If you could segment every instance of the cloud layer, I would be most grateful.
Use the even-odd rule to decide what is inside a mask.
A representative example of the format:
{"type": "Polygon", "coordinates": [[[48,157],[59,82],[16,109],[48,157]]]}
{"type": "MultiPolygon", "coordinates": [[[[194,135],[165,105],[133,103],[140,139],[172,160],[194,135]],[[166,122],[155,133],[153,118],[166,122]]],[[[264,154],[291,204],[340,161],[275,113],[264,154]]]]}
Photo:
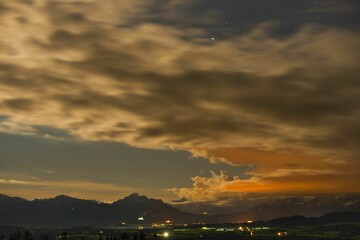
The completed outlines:
{"type": "MultiPolygon", "coordinates": [[[[0,1],[1,20],[0,63],[0,115],[7,116],[0,122],[0,130],[19,133],[36,134],[35,126],[48,126],[64,130],[83,140],[117,141],[144,148],[175,148],[189,151],[217,162],[225,162],[233,165],[254,164],[260,169],[267,162],[259,159],[269,153],[274,153],[268,159],[272,164],[271,171],[284,169],[281,164],[303,164],[320,174],[337,168],[339,162],[347,162],[350,167],[359,161],[360,129],[358,120],[360,116],[359,56],[360,35],[336,28],[323,29],[315,24],[307,24],[291,35],[279,37],[272,31],[281,23],[268,22],[258,26],[252,31],[234,38],[213,41],[208,32],[202,29],[172,27],[151,20],[160,17],[151,11],[157,1],[110,1],[17,1],[0,1]],[[302,156],[281,160],[279,154],[290,156],[302,156]],[[228,156],[233,152],[237,152],[235,157],[228,156]],[[327,169],[320,170],[326,163],[327,169]],[[307,160],[316,159],[315,163],[307,160]]],[[[173,12],[178,8],[183,10],[186,6],[179,1],[171,1],[162,7],[173,12]]],[[[301,173],[285,169],[288,173],[301,173]]]]}

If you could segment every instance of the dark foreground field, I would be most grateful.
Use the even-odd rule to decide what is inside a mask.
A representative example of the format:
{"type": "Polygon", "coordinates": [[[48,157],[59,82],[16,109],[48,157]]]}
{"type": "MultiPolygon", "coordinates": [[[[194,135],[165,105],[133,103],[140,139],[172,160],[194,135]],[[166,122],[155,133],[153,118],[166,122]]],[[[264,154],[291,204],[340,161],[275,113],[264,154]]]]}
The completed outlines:
{"type": "Polygon", "coordinates": [[[90,227],[53,229],[39,228],[27,230],[22,228],[0,226],[0,240],[145,240],[216,240],[265,239],[263,240],[272,239],[306,240],[317,239],[347,239],[360,240],[360,223],[354,223],[352,224],[344,224],[302,227],[292,227],[286,228],[259,226],[253,227],[249,226],[229,225],[215,225],[170,226],[159,228],[151,228],[137,229],[138,226],[132,226],[105,228],[96,228],[90,227]]]}

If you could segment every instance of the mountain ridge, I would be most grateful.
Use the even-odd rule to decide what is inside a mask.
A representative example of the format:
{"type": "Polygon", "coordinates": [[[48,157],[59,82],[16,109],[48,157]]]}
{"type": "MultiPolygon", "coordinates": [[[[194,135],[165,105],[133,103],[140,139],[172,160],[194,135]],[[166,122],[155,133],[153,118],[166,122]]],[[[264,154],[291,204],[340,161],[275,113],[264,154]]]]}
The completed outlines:
{"type": "Polygon", "coordinates": [[[69,226],[92,225],[119,225],[123,222],[135,224],[140,223],[139,219],[143,219],[141,223],[158,223],[170,220],[176,223],[198,223],[203,222],[210,223],[243,222],[248,220],[263,221],[272,219],[297,215],[303,215],[306,217],[317,217],[332,212],[349,211],[360,212],[360,199],[359,195],[326,196],[310,197],[295,197],[275,200],[273,199],[245,210],[231,213],[210,215],[189,213],[180,210],[175,207],[164,202],[160,199],[155,199],[135,193],[111,203],[105,203],[94,200],[87,200],[61,195],[52,198],[29,200],[17,197],[11,197],[0,194],[0,225],[39,226],[69,226]]]}
{"type": "Polygon", "coordinates": [[[343,211],[341,212],[334,212],[323,215],[319,217],[307,217],[299,215],[296,215],[288,217],[277,218],[264,222],[258,222],[254,225],[261,225],[265,223],[270,227],[288,227],[309,226],[329,224],[334,224],[343,223],[341,224],[349,223],[360,222],[360,212],[353,212],[343,211]]]}

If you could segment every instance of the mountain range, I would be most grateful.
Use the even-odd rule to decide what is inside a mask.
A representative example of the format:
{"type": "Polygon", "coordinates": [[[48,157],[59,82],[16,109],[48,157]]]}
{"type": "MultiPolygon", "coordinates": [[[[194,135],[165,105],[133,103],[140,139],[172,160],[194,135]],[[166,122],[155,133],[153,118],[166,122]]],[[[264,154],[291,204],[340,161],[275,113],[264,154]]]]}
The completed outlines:
{"type": "Polygon", "coordinates": [[[159,199],[154,199],[134,193],[111,204],[90,200],[86,200],[69,197],[63,195],[48,199],[36,199],[31,201],[16,197],[11,197],[4,195],[0,195],[0,225],[27,226],[37,227],[52,226],[99,226],[120,225],[124,222],[134,224],[139,223],[139,217],[142,223],[158,223],[170,220],[176,223],[195,223],[204,222],[211,223],[242,222],[248,220],[268,220],[281,217],[286,217],[296,215],[301,215],[309,217],[321,216],[328,213],[343,211],[360,212],[360,195],[319,196],[293,197],[273,199],[260,204],[238,212],[223,214],[210,215],[190,213],[182,211],[166,203],[159,199]]]}
{"type": "Polygon", "coordinates": [[[260,220],[272,220],[270,219],[285,217],[297,215],[301,215],[307,217],[319,217],[332,212],[351,211],[356,212],[360,212],[360,195],[320,195],[316,196],[303,196],[291,197],[273,198],[262,203],[254,206],[242,211],[226,214],[224,220],[227,220],[231,222],[237,221],[237,219],[242,218],[243,220],[248,219],[259,221],[260,220]]]}
{"type": "MultiPolygon", "coordinates": [[[[320,217],[306,217],[299,215],[289,217],[285,217],[273,219],[266,222],[265,221],[265,225],[269,227],[288,227],[305,226],[326,225],[340,223],[344,224],[349,223],[360,223],[360,212],[334,212],[330,213],[324,215],[320,217]]],[[[260,225],[258,226],[264,225],[264,222],[257,222],[252,225],[260,225]]]]}

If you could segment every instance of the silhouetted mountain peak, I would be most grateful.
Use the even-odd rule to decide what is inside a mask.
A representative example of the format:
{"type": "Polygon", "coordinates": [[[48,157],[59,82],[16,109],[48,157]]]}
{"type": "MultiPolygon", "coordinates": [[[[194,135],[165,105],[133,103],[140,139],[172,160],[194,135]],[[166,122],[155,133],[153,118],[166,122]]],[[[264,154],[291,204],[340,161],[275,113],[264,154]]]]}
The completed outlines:
{"type": "Polygon", "coordinates": [[[11,201],[24,202],[28,201],[24,199],[19,197],[12,197],[2,194],[0,194],[0,201],[4,202],[11,201]]]}
{"type": "Polygon", "coordinates": [[[54,200],[63,201],[69,201],[80,200],[76,198],[75,198],[65,195],[59,195],[55,197],[54,200]]]}
{"type": "Polygon", "coordinates": [[[149,200],[149,198],[143,195],[139,195],[138,193],[133,193],[128,196],[123,199],[136,200],[149,200]]]}
{"type": "Polygon", "coordinates": [[[73,209],[75,207],[80,208],[78,207],[83,208],[90,207],[94,205],[99,205],[100,203],[94,200],[88,200],[80,199],[72,197],[65,195],[59,195],[53,198],[43,199],[36,199],[32,202],[39,204],[45,204],[49,205],[60,206],[73,209]]]}
{"type": "Polygon", "coordinates": [[[119,205],[119,204],[123,205],[124,204],[129,206],[130,205],[136,206],[135,205],[140,206],[138,205],[145,206],[157,204],[161,204],[165,205],[165,203],[160,199],[156,199],[148,198],[147,196],[141,195],[137,193],[133,193],[128,196],[118,200],[119,201],[114,202],[115,205],[119,205]]]}
{"type": "Polygon", "coordinates": [[[345,223],[358,222],[360,219],[360,213],[358,212],[352,212],[345,211],[341,212],[335,212],[324,215],[320,217],[306,217],[299,215],[297,215],[289,217],[284,217],[271,220],[267,222],[268,227],[269,226],[285,227],[294,226],[321,225],[326,224],[345,223]]]}
{"type": "Polygon", "coordinates": [[[66,205],[75,203],[76,202],[85,202],[88,200],[83,200],[79,199],[64,195],[59,195],[53,198],[43,199],[36,199],[33,201],[38,202],[46,202],[52,204],[66,204],[66,205]]]}
{"type": "Polygon", "coordinates": [[[8,196],[3,194],[0,194],[0,199],[9,199],[12,198],[8,196]]]}

